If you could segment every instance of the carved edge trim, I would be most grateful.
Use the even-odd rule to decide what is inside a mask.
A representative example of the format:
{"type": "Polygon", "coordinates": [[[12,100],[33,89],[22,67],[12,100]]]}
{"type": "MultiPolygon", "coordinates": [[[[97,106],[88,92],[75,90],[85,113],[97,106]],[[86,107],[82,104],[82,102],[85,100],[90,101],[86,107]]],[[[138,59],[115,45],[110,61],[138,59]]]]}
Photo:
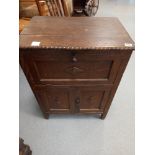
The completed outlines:
{"type": "Polygon", "coordinates": [[[59,46],[47,46],[49,47],[45,46],[33,46],[29,47],[25,46],[20,46],[20,49],[61,49],[76,50],[133,50],[136,48],[134,46],[130,47],[67,47],[63,46],[65,47],[59,46]]]}

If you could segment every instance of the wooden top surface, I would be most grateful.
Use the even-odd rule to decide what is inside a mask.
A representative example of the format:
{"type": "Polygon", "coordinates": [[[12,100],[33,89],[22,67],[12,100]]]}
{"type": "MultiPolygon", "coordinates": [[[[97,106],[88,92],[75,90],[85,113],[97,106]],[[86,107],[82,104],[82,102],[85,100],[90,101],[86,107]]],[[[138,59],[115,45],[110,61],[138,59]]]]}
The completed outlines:
{"type": "Polygon", "coordinates": [[[48,48],[71,49],[124,49],[129,49],[133,50],[134,48],[134,43],[127,32],[117,18],[109,17],[57,17],[39,16],[35,16],[37,17],[33,17],[29,25],[21,32],[20,37],[20,48],[48,48]],[[39,47],[38,45],[34,46],[32,46],[32,42],[40,42],[39,47]]]}

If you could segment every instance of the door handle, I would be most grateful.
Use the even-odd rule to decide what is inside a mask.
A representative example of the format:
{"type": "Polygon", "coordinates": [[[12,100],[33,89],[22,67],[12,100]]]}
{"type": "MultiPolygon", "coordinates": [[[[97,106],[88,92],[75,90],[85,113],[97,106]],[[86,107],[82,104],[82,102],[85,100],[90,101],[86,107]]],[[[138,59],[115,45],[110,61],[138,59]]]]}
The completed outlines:
{"type": "Polygon", "coordinates": [[[80,112],[80,97],[77,97],[75,100],[75,111],[76,113],[80,112]]]}
{"type": "Polygon", "coordinates": [[[80,103],[80,98],[78,96],[75,100],[75,102],[78,106],[80,103]]]}
{"type": "Polygon", "coordinates": [[[77,62],[76,53],[74,51],[72,54],[72,62],[75,62],[73,63],[77,62]]]}

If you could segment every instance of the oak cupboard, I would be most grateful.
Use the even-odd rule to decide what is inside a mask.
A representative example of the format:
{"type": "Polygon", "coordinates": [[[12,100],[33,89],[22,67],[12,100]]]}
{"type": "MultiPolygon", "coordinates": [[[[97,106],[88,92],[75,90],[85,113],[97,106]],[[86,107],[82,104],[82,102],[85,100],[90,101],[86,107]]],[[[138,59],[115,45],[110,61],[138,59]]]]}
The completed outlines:
{"type": "Polygon", "coordinates": [[[58,114],[66,113],[77,114],[100,114],[101,118],[105,118],[125,69],[134,48],[134,43],[122,25],[117,18],[109,17],[64,17],[60,18],[54,17],[36,17],[38,16],[32,18],[30,24],[20,35],[20,64],[32,89],[34,94],[43,113],[46,119],[51,114],[57,113],[58,114]]]}

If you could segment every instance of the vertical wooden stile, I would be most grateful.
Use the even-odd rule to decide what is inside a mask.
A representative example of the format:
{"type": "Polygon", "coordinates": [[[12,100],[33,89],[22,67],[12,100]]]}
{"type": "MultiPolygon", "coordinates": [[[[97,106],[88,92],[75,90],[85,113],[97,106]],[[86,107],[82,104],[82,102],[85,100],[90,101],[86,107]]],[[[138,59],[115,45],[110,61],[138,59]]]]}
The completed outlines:
{"type": "Polygon", "coordinates": [[[58,16],[61,16],[60,9],[58,6],[58,4],[57,0],[54,0],[55,4],[57,10],[58,16]]]}
{"type": "Polygon", "coordinates": [[[51,2],[53,10],[55,16],[59,16],[57,14],[57,10],[56,9],[54,0],[51,0],[51,2]]]}
{"type": "Polygon", "coordinates": [[[62,5],[62,1],[60,0],[58,0],[58,4],[60,9],[61,15],[64,16],[64,10],[62,5]]]}
{"type": "Polygon", "coordinates": [[[53,7],[52,9],[51,2],[49,1],[50,0],[46,1],[47,6],[51,16],[54,16],[53,7]]]}

